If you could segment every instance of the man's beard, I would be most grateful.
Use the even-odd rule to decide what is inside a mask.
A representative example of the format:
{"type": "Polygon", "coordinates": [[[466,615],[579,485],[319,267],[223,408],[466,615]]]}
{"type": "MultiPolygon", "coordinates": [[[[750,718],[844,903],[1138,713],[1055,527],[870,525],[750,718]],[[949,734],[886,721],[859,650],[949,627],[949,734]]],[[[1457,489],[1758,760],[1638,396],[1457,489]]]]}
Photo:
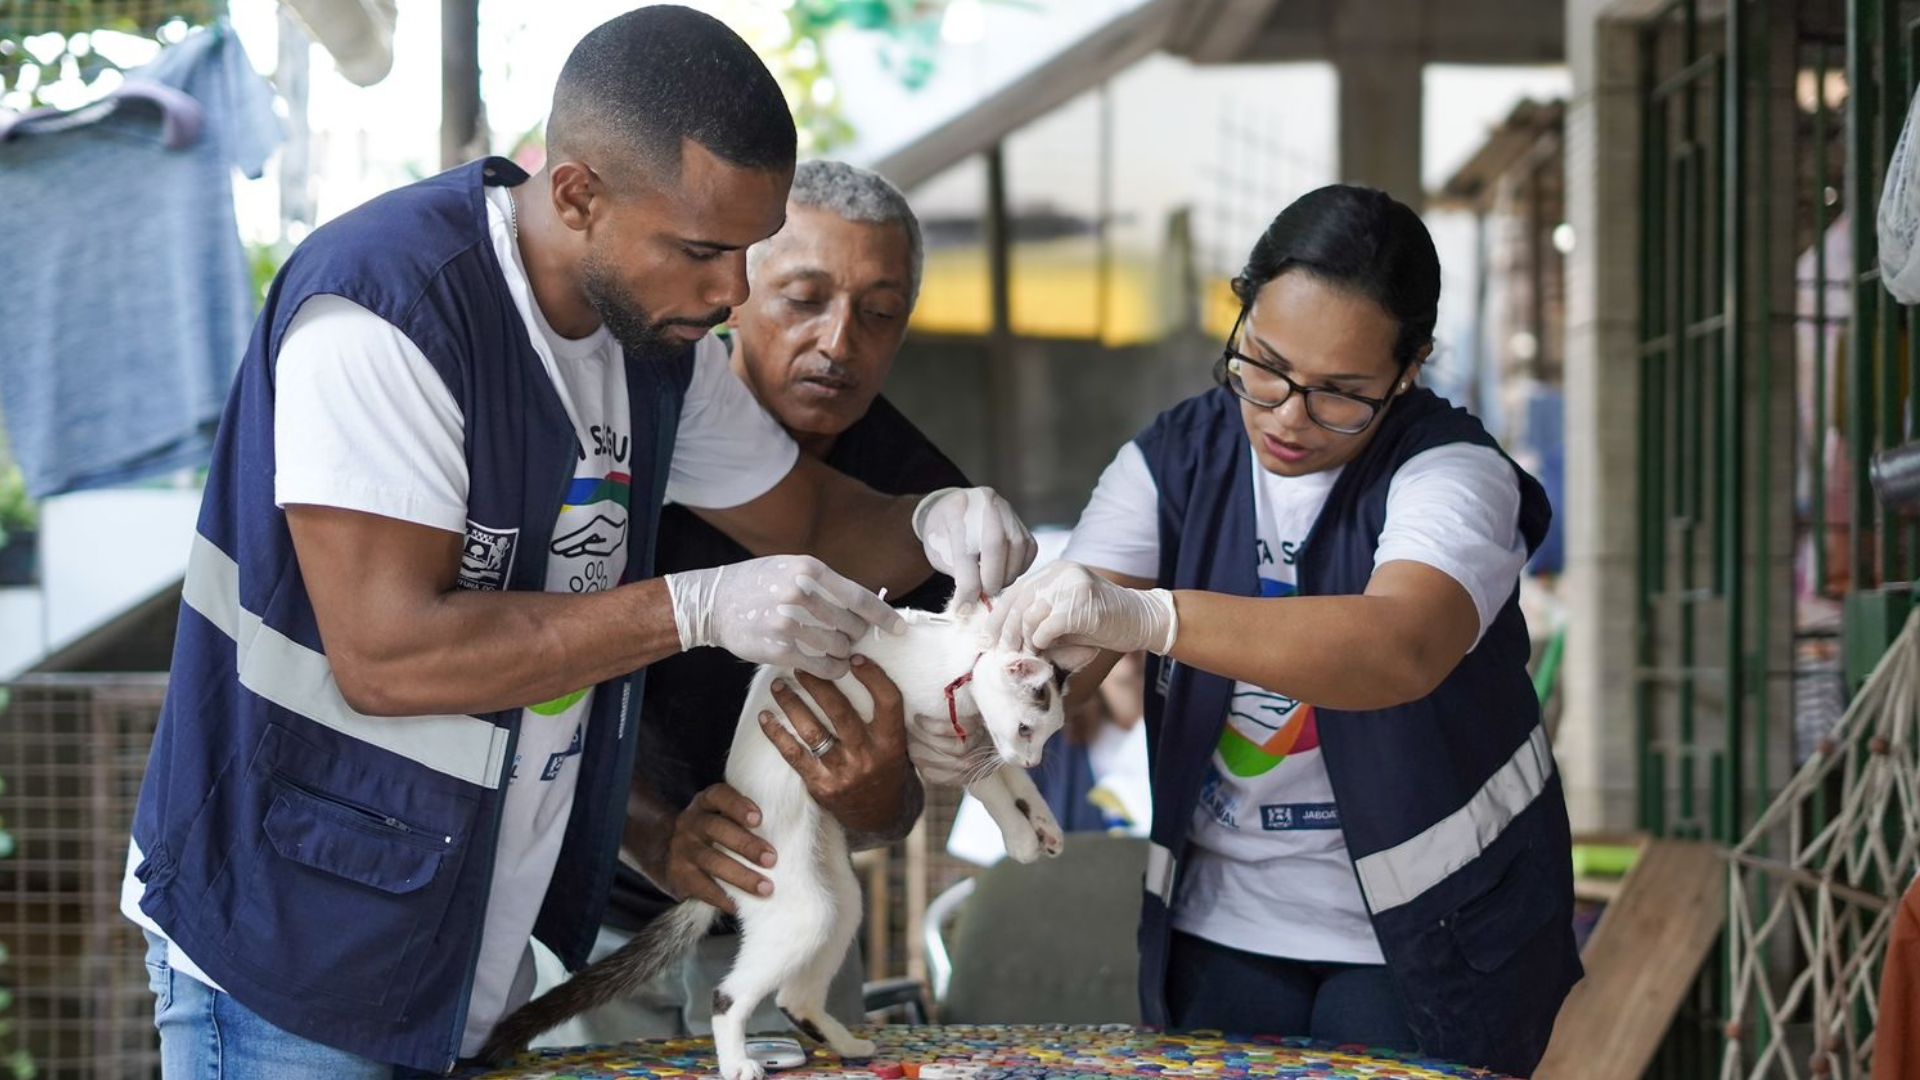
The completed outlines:
{"type": "Polygon", "coordinates": [[[583,290],[589,302],[611,335],[627,353],[640,360],[664,360],[680,355],[688,346],[687,342],[669,334],[670,329],[685,326],[709,328],[725,323],[731,309],[719,309],[705,318],[656,320],[632,298],[624,294],[609,267],[590,251],[583,265],[583,290]]]}

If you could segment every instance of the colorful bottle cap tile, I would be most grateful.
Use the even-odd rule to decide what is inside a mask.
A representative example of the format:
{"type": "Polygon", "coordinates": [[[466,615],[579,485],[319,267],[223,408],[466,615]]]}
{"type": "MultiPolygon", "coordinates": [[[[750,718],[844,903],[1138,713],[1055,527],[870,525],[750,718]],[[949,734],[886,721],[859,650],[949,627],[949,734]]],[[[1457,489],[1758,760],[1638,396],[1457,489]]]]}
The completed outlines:
{"type": "MultiPolygon", "coordinates": [[[[1406,1054],[1269,1036],[1238,1038],[1211,1032],[1169,1034],[1120,1026],[991,1026],[887,1027],[856,1029],[879,1046],[875,1059],[847,1066],[825,1048],[814,1048],[806,1065],[778,1074],[778,1080],[820,1077],[853,1080],[1168,1080],[1177,1077],[1205,1080],[1439,1080],[1443,1078],[1489,1078],[1496,1074],[1406,1054]]],[[[499,1070],[472,1069],[459,1074],[460,1080],[528,1080],[566,1077],[581,1080],[670,1080],[717,1074],[710,1039],[649,1040],[618,1045],[534,1051],[499,1070]]]]}

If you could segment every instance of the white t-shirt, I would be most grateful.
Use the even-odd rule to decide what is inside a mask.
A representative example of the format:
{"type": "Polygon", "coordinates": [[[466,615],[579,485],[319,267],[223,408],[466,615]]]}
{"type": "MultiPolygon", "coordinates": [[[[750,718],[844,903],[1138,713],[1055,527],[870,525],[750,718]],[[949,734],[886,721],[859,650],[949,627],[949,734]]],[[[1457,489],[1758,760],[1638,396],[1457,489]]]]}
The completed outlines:
{"type": "MultiPolygon", "coordinates": [[[[303,304],[286,333],[276,364],[276,501],[358,510],[458,533],[466,533],[468,478],[463,449],[463,418],[452,394],[417,347],[399,330],[342,296],[316,296],[303,304]]],[[[579,452],[573,481],[549,538],[546,591],[584,593],[606,590],[619,582],[627,564],[632,432],[623,352],[604,327],[583,339],[565,339],[551,329],[534,300],[509,222],[506,188],[487,191],[491,236],[516,306],[573,424],[579,452]]],[[[588,687],[525,710],[506,787],[481,947],[461,1053],[474,1054],[498,1020],[528,999],[533,985],[530,934],[555,867],[572,806],[593,691],[588,687]]],[[[696,362],[678,426],[666,498],[693,507],[726,508],[756,499],[784,478],[797,459],[797,446],[731,371],[724,343],[710,336],[696,344],[696,362]]],[[[135,922],[159,932],[137,907],[142,887],[130,874],[141,855],[131,851],[121,907],[135,922]]],[[[169,947],[173,967],[211,983],[178,948],[169,947]]]]}
{"type": "MultiPolygon", "coordinates": [[[[1225,728],[1209,767],[1192,825],[1193,846],[1175,902],[1172,925],[1178,930],[1242,951],[1316,962],[1383,963],[1348,854],[1319,741],[1314,707],[1242,681],[1234,687],[1225,728]]],[[[1511,466],[1494,449],[1453,444],[1421,453],[1405,462],[1392,480],[1374,565],[1413,560],[1443,571],[1468,590],[1484,631],[1513,592],[1528,555],[1518,528],[1519,487],[1511,466]]],[[[1063,557],[1120,574],[1152,580],[1159,571],[1157,488],[1138,445],[1129,442],[1104,471],[1063,557]]],[[[1252,474],[1256,533],[1254,559],[1263,597],[1286,597],[1297,592],[1296,564],[1340,470],[1290,478],[1267,473],[1254,456],[1252,474]]]]}

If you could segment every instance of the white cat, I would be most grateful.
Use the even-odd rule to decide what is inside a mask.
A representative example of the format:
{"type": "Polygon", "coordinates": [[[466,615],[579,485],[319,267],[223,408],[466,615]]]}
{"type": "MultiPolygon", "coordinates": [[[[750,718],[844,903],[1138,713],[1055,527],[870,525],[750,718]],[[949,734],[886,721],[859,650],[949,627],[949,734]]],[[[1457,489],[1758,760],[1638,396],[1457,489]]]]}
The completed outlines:
{"type": "MultiPolygon", "coordinates": [[[[763,824],[755,831],[783,855],[774,868],[753,868],[774,881],[773,895],[765,898],[723,885],[740,910],[741,945],[731,970],[715,991],[712,1021],[721,1074],[727,1080],[763,1080],[765,1070],[746,1055],[744,1023],[769,992],[798,1030],[845,1058],[871,1057],[874,1044],[855,1037],[823,1008],[829,985],[856,933],[861,917],[861,896],[842,827],[812,801],[801,779],[761,729],[756,717],[764,710],[785,720],[770,691],[775,679],[786,678],[803,700],[813,701],[788,670],[762,667],[751,685],[728,760],[726,781],[761,808],[763,824]]],[[[1061,853],[1063,832],[1026,772],[1064,720],[1065,673],[1038,655],[991,648],[981,652],[978,624],[985,612],[977,606],[973,618],[902,610],[909,628],[901,635],[872,634],[858,646],[901,690],[910,743],[965,747],[963,782],[1001,827],[1009,855],[1021,863],[1061,853]]],[[[580,1013],[636,991],[695,945],[722,913],[702,901],[689,900],[657,919],[619,951],[590,966],[502,1021],[479,1056],[492,1062],[511,1057],[544,1032],[580,1013]]],[[[850,674],[835,683],[867,722],[872,720],[872,699],[850,674]]]]}

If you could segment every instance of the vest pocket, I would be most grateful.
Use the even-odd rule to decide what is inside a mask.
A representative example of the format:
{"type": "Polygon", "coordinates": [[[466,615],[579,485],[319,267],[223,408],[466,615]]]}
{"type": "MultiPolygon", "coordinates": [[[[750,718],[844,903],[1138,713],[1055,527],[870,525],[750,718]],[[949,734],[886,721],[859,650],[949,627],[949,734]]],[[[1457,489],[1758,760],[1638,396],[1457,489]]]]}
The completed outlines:
{"type": "Polygon", "coordinates": [[[274,799],[263,820],[263,843],[254,849],[253,865],[224,944],[233,958],[260,972],[298,983],[302,973],[321,973],[310,990],[364,1005],[383,1005],[392,997],[404,998],[412,979],[397,977],[415,952],[416,938],[428,916],[437,913],[444,889],[430,889],[448,853],[452,837],[411,825],[399,817],[276,774],[274,799]]]}
{"type": "Polygon", "coordinates": [[[1487,975],[1500,969],[1551,921],[1559,909],[1550,884],[1550,869],[1531,846],[1515,856],[1489,890],[1459,906],[1445,921],[1470,968],[1487,975]]]}
{"type": "Polygon", "coordinates": [[[394,818],[323,798],[295,787],[276,799],[263,824],[270,844],[280,856],[304,865],[396,896],[419,890],[433,879],[443,855],[439,845],[414,839],[415,830],[394,818]]]}

